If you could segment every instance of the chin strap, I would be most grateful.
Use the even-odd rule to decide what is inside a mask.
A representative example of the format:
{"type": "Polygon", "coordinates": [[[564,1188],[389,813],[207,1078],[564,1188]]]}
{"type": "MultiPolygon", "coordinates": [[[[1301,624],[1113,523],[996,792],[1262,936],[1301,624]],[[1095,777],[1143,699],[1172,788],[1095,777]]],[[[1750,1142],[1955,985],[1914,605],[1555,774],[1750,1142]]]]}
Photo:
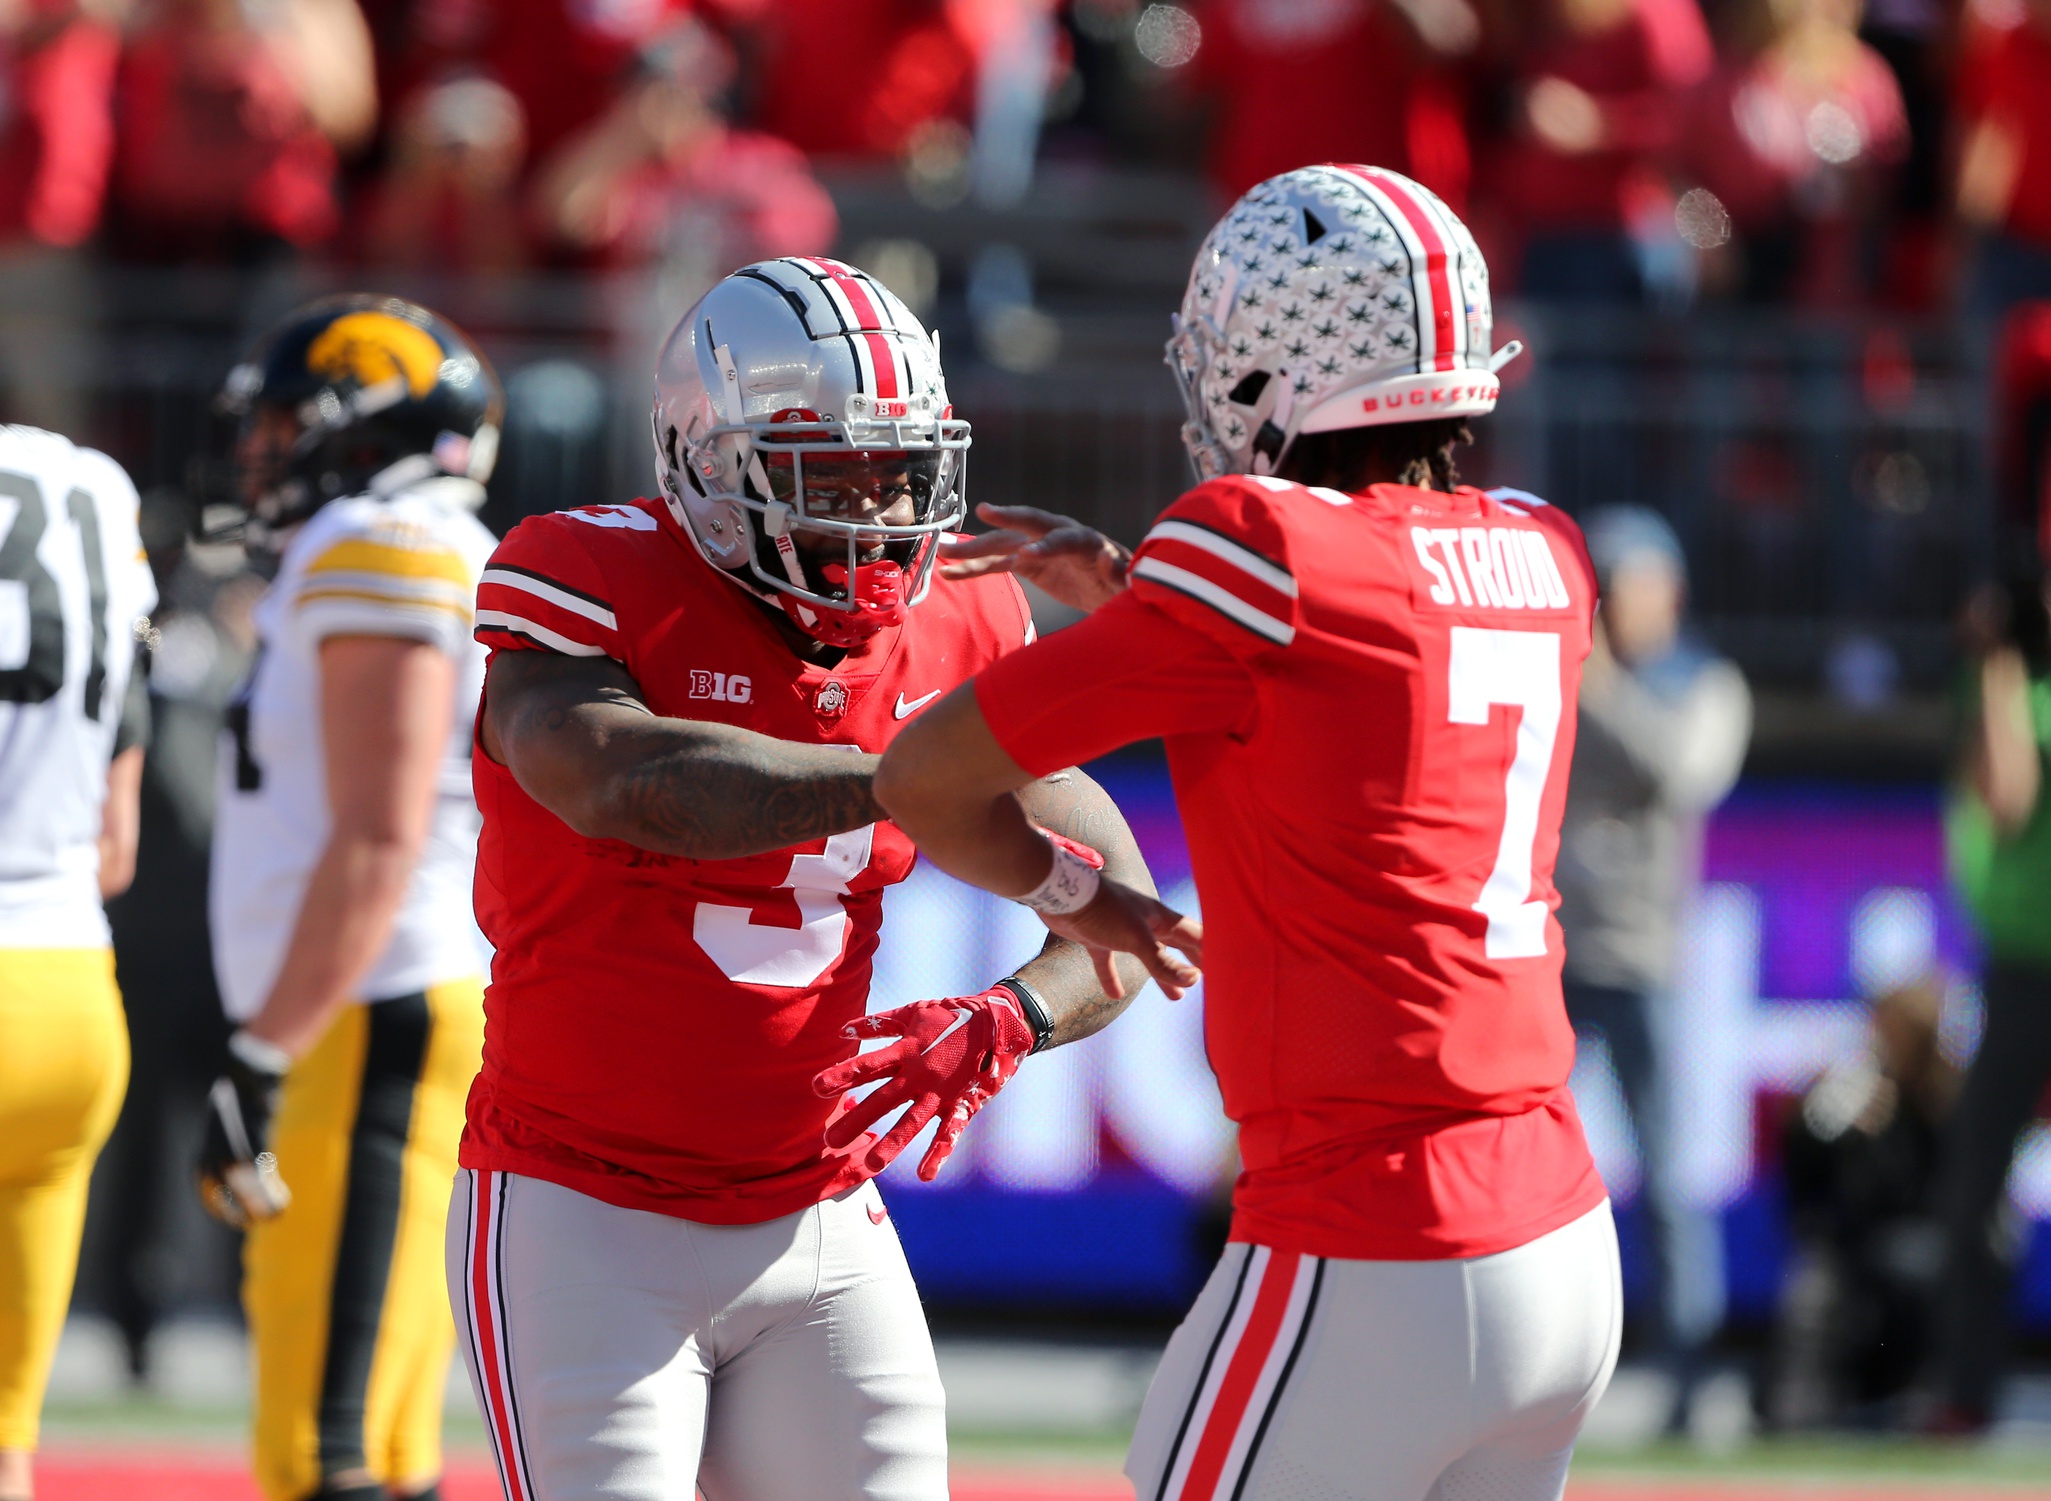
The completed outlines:
{"type": "MultiPolygon", "coordinates": [[[[764,512],[764,528],[771,538],[788,580],[797,590],[809,590],[801,560],[790,537],[792,511],[786,504],[771,501],[764,512]]],[[[786,608],[802,629],[814,631],[816,618],[815,613],[793,597],[786,595],[781,597],[786,608]]],[[[760,482],[763,493],[768,493],[767,479],[760,476],[760,458],[750,458],[751,468],[760,482]]]]}
{"type": "Polygon", "coordinates": [[[826,564],[821,571],[826,586],[845,590],[853,610],[811,611],[786,595],[783,605],[802,630],[829,645],[851,649],[866,643],[886,627],[902,623],[907,610],[904,572],[898,563],[887,559],[857,566],[851,586],[844,564],[826,564]]]}

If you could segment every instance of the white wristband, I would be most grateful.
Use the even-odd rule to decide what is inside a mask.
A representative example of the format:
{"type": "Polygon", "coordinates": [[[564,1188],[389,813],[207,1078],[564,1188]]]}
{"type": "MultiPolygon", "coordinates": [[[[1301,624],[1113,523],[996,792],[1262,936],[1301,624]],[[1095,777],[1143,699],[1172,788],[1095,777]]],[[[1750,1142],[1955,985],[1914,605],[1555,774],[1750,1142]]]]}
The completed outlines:
{"type": "Polygon", "coordinates": [[[1058,844],[1052,844],[1053,864],[1047,876],[1034,890],[1015,899],[1022,904],[1044,915],[1069,915],[1087,906],[1097,895],[1101,879],[1099,870],[1084,859],[1058,844]]]}
{"type": "Polygon", "coordinates": [[[255,1037],[243,1029],[237,1029],[228,1040],[228,1048],[241,1062],[262,1073],[281,1076],[288,1072],[292,1061],[291,1054],[284,1049],[255,1037]]]}

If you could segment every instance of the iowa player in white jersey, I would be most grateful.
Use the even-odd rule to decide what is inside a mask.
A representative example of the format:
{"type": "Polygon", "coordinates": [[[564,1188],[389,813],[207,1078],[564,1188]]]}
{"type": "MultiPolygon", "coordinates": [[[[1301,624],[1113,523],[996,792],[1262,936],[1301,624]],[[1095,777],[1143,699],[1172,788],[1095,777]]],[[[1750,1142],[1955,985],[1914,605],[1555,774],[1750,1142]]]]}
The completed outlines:
{"type": "Polygon", "coordinates": [[[156,595],[137,532],[137,493],[115,461],[46,431],[0,426],[0,1501],[22,1501],[31,1494],[30,1463],[46,1381],[72,1288],[91,1166],[119,1111],[128,1073],[128,1045],[102,899],[124,889],[133,873],[147,701],[137,673],[137,636],[156,595]]]}
{"type": "Polygon", "coordinates": [[[439,1484],[441,1408],[454,1332],[442,1284],[441,1245],[465,1097],[481,1051],[482,951],[469,906],[478,815],[470,788],[469,749],[485,654],[470,638],[476,579],[496,543],[474,516],[494,454],[503,401],[492,369],[457,329],[423,308],[387,297],[325,299],[288,317],[231,376],[225,399],[243,415],[236,456],[253,558],[277,571],[255,614],[261,652],[224,735],[209,904],[220,991],[236,1030],[214,1105],[199,1181],[210,1210],[248,1228],[243,1296],[256,1356],[255,1471],[270,1501],[430,1496],[439,1484]]]}

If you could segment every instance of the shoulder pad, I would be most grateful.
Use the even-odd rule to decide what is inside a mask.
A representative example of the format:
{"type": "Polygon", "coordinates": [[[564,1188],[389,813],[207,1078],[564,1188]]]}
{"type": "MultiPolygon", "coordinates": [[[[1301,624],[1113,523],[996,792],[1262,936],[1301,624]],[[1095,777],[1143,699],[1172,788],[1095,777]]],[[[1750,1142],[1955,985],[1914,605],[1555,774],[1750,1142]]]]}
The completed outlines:
{"type": "Polygon", "coordinates": [[[1131,572],[1135,593],[1216,635],[1224,621],[1222,638],[1235,647],[1246,647],[1245,633],[1269,645],[1288,646],[1295,636],[1298,588],[1290,563],[1288,534],[1276,511],[1291,496],[1309,497],[1313,492],[1295,483],[1247,476],[1232,476],[1210,481],[1185,494],[1161,516],[1137,550],[1131,572]]]}
{"type": "Polygon", "coordinates": [[[656,529],[655,518],[639,507],[609,506],[557,512],[526,518],[501,542],[482,572],[477,595],[476,638],[493,649],[536,649],[583,657],[610,656],[623,661],[615,599],[617,590],[592,546],[609,534],[656,529]]]}

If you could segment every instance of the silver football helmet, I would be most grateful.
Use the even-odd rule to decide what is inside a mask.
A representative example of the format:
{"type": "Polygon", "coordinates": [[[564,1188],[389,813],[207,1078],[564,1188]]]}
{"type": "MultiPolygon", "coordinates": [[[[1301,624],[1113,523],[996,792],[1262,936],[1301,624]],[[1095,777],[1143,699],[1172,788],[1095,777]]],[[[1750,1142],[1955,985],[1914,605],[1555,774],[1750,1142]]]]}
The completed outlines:
{"type": "Polygon", "coordinates": [[[1189,416],[1182,437],[1200,479],[1231,473],[1273,474],[1298,434],[1488,413],[1497,404],[1500,370],[1523,349],[1518,341],[1494,350],[1488,269],[1467,227],[1432,192],[1398,173],[1371,166],[1324,164],[1283,173],[1250,188],[1211,232],[1199,251],[1166,354],[1189,416]]]}
{"type": "Polygon", "coordinates": [[[784,610],[802,630],[832,645],[854,647],[898,620],[928,592],[940,534],[958,528],[966,514],[963,486],[969,424],[951,415],[936,343],[904,304],[871,276],[836,260],[810,257],[759,261],[724,278],[685,315],[658,358],[652,434],[666,503],[707,560],[740,587],[784,610]]]}

